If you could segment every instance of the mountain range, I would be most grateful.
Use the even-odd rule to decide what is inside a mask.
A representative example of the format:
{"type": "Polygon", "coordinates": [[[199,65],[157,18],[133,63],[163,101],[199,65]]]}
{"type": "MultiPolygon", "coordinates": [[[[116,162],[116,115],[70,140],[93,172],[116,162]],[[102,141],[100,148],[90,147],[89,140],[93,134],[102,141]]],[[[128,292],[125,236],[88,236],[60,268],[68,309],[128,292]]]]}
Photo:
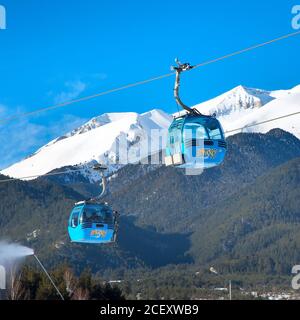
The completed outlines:
{"type": "MultiPolygon", "coordinates": [[[[94,160],[108,165],[111,173],[122,167],[118,163],[118,155],[116,151],[117,144],[122,140],[127,153],[132,156],[130,163],[136,163],[148,157],[149,151],[145,145],[151,144],[151,153],[155,153],[165,149],[167,130],[172,120],[172,116],[160,110],[155,109],[142,114],[132,112],[122,113],[107,113],[94,118],[70,132],[53,140],[25,159],[3,170],[2,174],[18,178],[30,176],[41,175],[61,167],[88,164],[94,160]],[[151,133],[153,129],[160,130],[163,136],[161,144],[155,142],[151,133]]],[[[280,128],[291,133],[300,139],[300,119],[299,115],[253,126],[261,122],[299,111],[300,85],[289,90],[267,91],[239,86],[213,99],[194,106],[204,114],[215,114],[221,122],[227,137],[238,132],[260,132],[265,133],[274,128],[280,128]],[[241,130],[231,131],[248,126],[252,126],[241,130]]],[[[87,175],[94,181],[96,177],[88,170],[87,175]]]]}
{"type": "MultiPolygon", "coordinates": [[[[0,180],[6,179],[8,175],[17,177],[52,172],[67,171],[64,175],[44,176],[28,181],[17,180],[9,183],[0,183],[0,238],[21,242],[35,250],[49,268],[65,261],[80,272],[87,267],[109,278],[118,271],[118,277],[123,278],[129,270],[147,270],[151,273],[168,267],[167,276],[172,279],[172,272],[180,268],[195,281],[195,269],[200,274],[205,274],[199,282],[204,283],[208,277],[205,273],[212,265],[222,272],[234,274],[240,278],[250,274],[257,275],[250,280],[273,279],[278,282],[285,282],[279,277],[289,275],[292,266],[300,262],[300,210],[300,157],[299,120],[297,116],[249,128],[240,133],[227,135],[228,151],[224,162],[218,167],[207,169],[199,176],[186,176],[184,171],[159,164],[155,165],[138,163],[119,166],[115,165],[112,146],[122,135],[128,142],[128,148],[141,145],[149,129],[167,129],[172,117],[158,109],[141,115],[135,113],[105,114],[95,118],[71,132],[52,141],[30,157],[3,171],[0,180]],[[67,232],[67,223],[70,212],[75,202],[99,194],[98,178],[86,164],[99,159],[110,165],[107,200],[121,215],[120,228],[117,245],[111,246],[91,246],[70,243],[67,232]],[[83,168],[75,173],[73,168],[83,168]]],[[[235,120],[249,125],[278,116],[282,113],[297,112],[300,90],[299,86],[288,91],[276,91],[270,92],[242,87],[237,87],[230,92],[196,107],[206,113],[216,113],[227,131],[235,120]]],[[[161,286],[167,285],[162,278],[161,286]]]]}
{"type": "Polygon", "coordinates": [[[18,181],[0,184],[0,237],[21,242],[35,249],[49,267],[65,260],[80,270],[89,267],[95,272],[107,272],[116,268],[125,270],[144,267],[157,268],[174,264],[178,265],[187,264],[206,270],[210,264],[216,265],[224,271],[269,273],[274,274],[287,273],[292,264],[299,260],[299,243],[300,205],[299,201],[300,169],[300,140],[291,134],[279,129],[274,129],[266,134],[256,133],[241,133],[228,138],[228,155],[221,166],[205,170],[203,174],[198,176],[186,176],[182,170],[163,166],[141,165],[128,165],[121,168],[109,180],[109,192],[105,200],[121,213],[119,239],[117,245],[111,247],[80,245],[70,243],[67,233],[67,225],[68,217],[74,202],[98,192],[98,186],[90,183],[88,178],[78,173],[70,173],[64,176],[41,177],[32,181],[18,181]],[[94,188],[84,188],[85,184],[94,188]]]}

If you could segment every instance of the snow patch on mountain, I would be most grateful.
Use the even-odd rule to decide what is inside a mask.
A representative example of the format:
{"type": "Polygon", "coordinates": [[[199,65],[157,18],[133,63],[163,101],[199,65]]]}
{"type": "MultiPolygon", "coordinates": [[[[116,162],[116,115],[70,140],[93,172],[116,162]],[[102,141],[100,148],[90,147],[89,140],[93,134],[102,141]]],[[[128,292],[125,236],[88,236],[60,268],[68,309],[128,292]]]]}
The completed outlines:
{"type": "Polygon", "coordinates": [[[239,86],[215,98],[195,106],[201,113],[211,115],[215,113],[217,118],[222,124],[227,136],[241,132],[258,132],[265,133],[274,128],[280,128],[289,132],[300,138],[300,116],[289,117],[257,125],[255,124],[267,121],[271,119],[278,118],[288,114],[300,111],[300,85],[288,90],[269,91],[258,89],[248,88],[243,86],[239,86]],[[232,131],[234,129],[250,126],[242,130],[232,131]]]}
{"type": "Polygon", "coordinates": [[[276,98],[271,101],[264,106],[253,111],[254,112],[241,114],[237,117],[233,115],[221,118],[222,124],[226,131],[230,131],[238,128],[247,127],[245,129],[229,133],[228,135],[237,133],[241,131],[246,132],[258,132],[265,133],[274,128],[280,128],[293,134],[300,139],[300,114],[294,116],[281,118],[282,117],[289,114],[295,113],[300,111],[300,85],[290,90],[285,90],[271,92],[271,95],[276,98]],[[269,122],[267,121],[275,118],[280,118],[280,119],[269,122]],[[261,122],[263,124],[254,125],[261,122]]]}
{"type": "Polygon", "coordinates": [[[269,91],[244,87],[245,86],[239,86],[215,98],[195,106],[201,113],[206,114],[213,114],[215,113],[218,118],[226,116],[231,115],[235,113],[245,112],[245,110],[250,110],[261,107],[268,103],[274,99],[269,91]]]}
{"type": "MultiPolygon", "coordinates": [[[[2,174],[15,177],[42,175],[55,169],[67,166],[82,165],[88,164],[93,160],[109,165],[117,166],[116,142],[121,141],[126,142],[125,149],[126,147],[131,161],[138,161],[148,156],[148,148],[144,147],[148,142],[152,129],[166,129],[172,121],[172,117],[160,110],[153,110],[140,115],[140,114],[132,112],[118,114],[107,114],[93,119],[78,129],[67,134],[52,141],[38,150],[35,154],[21,161],[2,171],[2,174]]],[[[154,152],[159,152],[159,145],[154,152]]]]}

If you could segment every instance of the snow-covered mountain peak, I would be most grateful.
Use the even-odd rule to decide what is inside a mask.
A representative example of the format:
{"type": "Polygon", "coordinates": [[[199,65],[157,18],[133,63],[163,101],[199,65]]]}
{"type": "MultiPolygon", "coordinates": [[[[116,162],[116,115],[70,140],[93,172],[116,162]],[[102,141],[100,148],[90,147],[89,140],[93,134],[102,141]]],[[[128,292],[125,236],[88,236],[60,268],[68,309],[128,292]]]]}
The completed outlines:
{"type": "Polygon", "coordinates": [[[137,117],[137,114],[132,112],[126,112],[124,113],[105,113],[99,116],[93,118],[81,126],[66,134],[65,137],[70,137],[77,134],[82,134],[107,124],[124,119],[124,118],[133,117],[137,117]]]}
{"type": "MultiPolygon", "coordinates": [[[[134,124],[144,128],[144,129],[148,130],[156,128],[166,127],[172,119],[169,115],[161,110],[154,109],[150,111],[142,114],[140,114],[133,112],[109,113],[105,113],[99,116],[93,118],[79,127],[74,129],[70,132],[63,135],[50,142],[45,146],[43,148],[56,143],[62,140],[78,135],[84,134],[90,131],[106,125],[109,125],[113,123],[122,122],[132,121],[134,124]]],[[[37,151],[38,153],[41,149],[37,151]]]]}
{"type": "Polygon", "coordinates": [[[172,120],[172,116],[169,115],[163,111],[158,109],[154,109],[150,111],[142,114],[140,114],[138,119],[142,126],[146,128],[153,129],[167,128],[172,120]]]}
{"type": "MultiPolygon", "coordinates": [[[[115,165],[117,162],[116,145],[118,141],[122,141],[125,149],[135,162],[148,157],[148,148],[141,148],[147,143],[153,129],[167,129],[172,120],[171,116],[160,110],[155,109],[145,113],[139,114],[134,112],[122,113],[108,113],[92,119],[75,130],[52,141],[41,148],[34,154],[2,171],[3,174],[19,177],[27,176],[42,175],[55,169],[58,168],[80,164],[89,163],[94,160],[109,165],[115,165]]],[[[159,152],[159,150],[154,150],[154,152],[159,152]]]]}
{"type": "Polygon", "coordinates": [[[260,106],[262,106],[274,99],[271,95],[271,92],[269,91],[253,88],[250,88],[243,86],[239,86],[235,88],[236,92],[238,93],[240,97],[244,97],[256,99],[256,101],[260,101],[260,106]]]}
{"type": "Polygon", "coordinates": [[[93,118],[86,123],[70,132],[65,135],[66,137],[70,137],[77,134],[81,134],[110,123],[120,121],[125,121],[129,119],[136,120],[137,122],[142,121],[150,121],[154,124],[158,124],[165,121],[169,122],[169,115],[162,111],[163,110],[154,109],[150,111],[142,114],[140,114],[133,112],[109,113],[105,113],[99,116],[93,118]]]}
{"type": "Polygon", "coordinates": [[[195,106],[199,111],[205,114],[211,114],[216,113],[217,117],[225,116],[233,113],[234,112],[238,112],[249,109],[259,108],[263,106],[275,98],[271,96],[271,92],[259,89],[250,88],[240,85],[231,90],[215,98],[195,106]]]}

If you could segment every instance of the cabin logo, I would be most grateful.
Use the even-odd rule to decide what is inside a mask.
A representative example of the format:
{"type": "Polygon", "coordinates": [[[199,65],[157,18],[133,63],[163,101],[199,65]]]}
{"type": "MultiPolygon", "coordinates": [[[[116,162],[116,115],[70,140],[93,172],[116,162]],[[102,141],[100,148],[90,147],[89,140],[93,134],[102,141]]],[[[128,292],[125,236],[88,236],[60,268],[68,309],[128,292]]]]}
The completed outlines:
{"type": "Polygon", "coordinates": [[[92,230],[91,232],[91,236],[95,237],[96,238],[101,238],[99,237],[104,238],[106,235],[106,231],[102,230],[92,230]]]}
{"type": "Polygon", "coordinates": [[[4,6],[2,5],[0,5],[0,30],[5,30],[6,28],[6,10],[4,6]]]}
{"type": "Polygon", "coordinates": [[[292,20],[292,28],[296,30],[299,30],[300,28],[300,5],[294,5],[292,9],[292,13],[294,16],[292,20]]]}
{"type": "Polygon", "coordinates": [[[6,271],[4,267],[5,266],[0,265],[0,290],[5,290],[6,288],[6,271]]]}
{"type": "Polygon", "coordinates": [[[216,158],[217,152],[217,150],[213,149],[206,149],[202,148],[198,150],[198,156],[201,157],[209,158],[213,159],[216,158]]]}

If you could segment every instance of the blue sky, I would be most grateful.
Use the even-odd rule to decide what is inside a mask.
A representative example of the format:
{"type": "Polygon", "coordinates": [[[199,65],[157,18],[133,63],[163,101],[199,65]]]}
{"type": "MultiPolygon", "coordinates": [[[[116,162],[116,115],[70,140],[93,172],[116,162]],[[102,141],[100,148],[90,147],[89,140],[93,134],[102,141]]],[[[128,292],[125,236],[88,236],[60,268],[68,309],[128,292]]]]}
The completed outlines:
{"type": "MultiPolygon", "coordinates": [[[[0,30],[0,117],[48,106],[61,101],[91,94],[169,72],[169,68],[176,56],[195,64],[294,31],[291,26],[291,9],[298,1],[278,0],[227,1],[173,0],[75,0],[0,0],[7,10],[7,30],[0,30]]],[[[0,169],[5,167],[31,153],[49,140],[77,126],[89,118],[105,112],[137,111],[141,113],[153,108],[160,108],[168,112],[176,112],[176,107],[172,96],[173,78],[168,78],[154,83],[113,94],[0,126],[0,169]]],[[[300,83],[299,37],[291,39],[221,62],[190,72],[183,80],[182,94],[186,103],[195,104],[213,97],[240,84],[267,89],[283,89],[292,87],[300,83]]]]}

